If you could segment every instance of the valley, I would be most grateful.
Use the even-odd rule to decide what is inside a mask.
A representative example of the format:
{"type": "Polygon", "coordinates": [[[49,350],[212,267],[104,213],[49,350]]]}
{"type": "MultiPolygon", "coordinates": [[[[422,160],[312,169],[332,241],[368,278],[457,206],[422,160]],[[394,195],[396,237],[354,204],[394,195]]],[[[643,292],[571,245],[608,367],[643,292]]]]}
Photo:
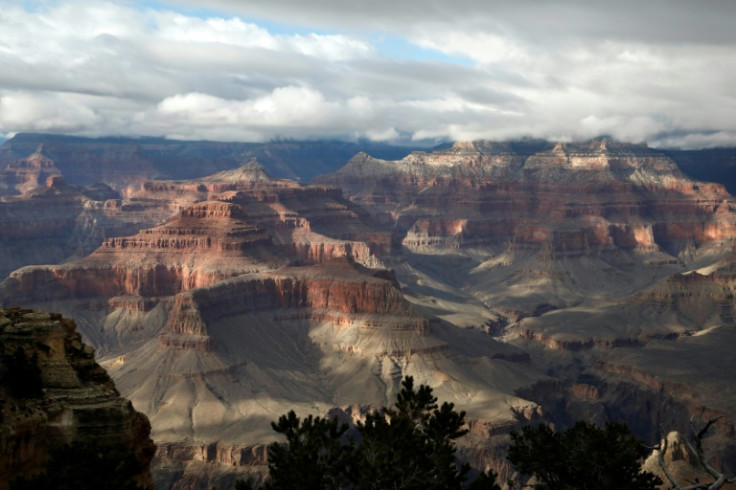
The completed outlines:
{"type": "Polygon", "coordinates": [[[71,140],[20,134],[0,147],[0,306],[50,310],[72,318],[123,396],[152,421],[151,435],[158,447],[152,474],[160,488],[208,488],[244,474],[265,474],[265,446],[275,438],[269,423],[290,409],[353,420],[394,398],[404,375],[433,387],[437,396],[466,411],[471,432],[459,452],[478,468],[494,467],[504,482],[511,470],[502,455],[508,432],[530,422],[547,421],[564,428],[580,418],[595,422],[624,421],[648,443],[655,443],[659,426],[684,432],[692,415],[698,420],[722,416],[707,444],[708,453],[725,471],[736,472],[736,392],[732,386],[736,359],[730,352],[736,340],[736,201],[721,181],[693,181],[667,152],[602,138],[576,143],[474,141],[411,152],[385,147],[377,148],[388,160],[347,145],[330,149],[330,143],[233,148],[229,157],[210,157],[216,149],[201,142],[71,140]],[[304,184],[292,170],[306,161],[327,172],[304,184]],[[333,162],[349,151],[339,167],[333,162]]]}

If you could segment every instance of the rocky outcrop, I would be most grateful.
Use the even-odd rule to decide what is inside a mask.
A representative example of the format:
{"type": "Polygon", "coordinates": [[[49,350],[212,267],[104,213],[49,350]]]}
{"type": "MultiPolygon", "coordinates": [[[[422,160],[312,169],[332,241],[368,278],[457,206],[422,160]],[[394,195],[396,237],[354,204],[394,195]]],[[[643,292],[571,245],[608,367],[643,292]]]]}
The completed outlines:
{"type": "Polygon", "coordinates": [[[483,142],[457,143],[451,149],[429,153],[414,153],[399,161],[389,163],[360,153],[341,170],[318,180],[341,187],[352,200],[365,206],[376,216],[394,224],[405,234],[404,245],[413,249],[442,246],[457,248],[516,246],[536,249],[542,246],[554,253],[585,255],[620,249],[648,252],[663,251],[678,257],[688,246],[699,247],[712,242],[721,242],[736,236],[733,201],[722,186],[692,182],[683,177],[672,160],[643,146],[624,145],[605,139],[583,144],[558,144],[550,149],[529,155],[517,153],[510,145],[483,142]]]}
{"type": "Polygon", "coordinates": [[[724,185],[732,195],[736,195],[736,150],[732,148],[713,148],[697,150],[664,150],[666,154],[675,161],[682,170],[694,180],[719,183],[724,185]]]}
{"type": "Polygon", "coordinates": [[[61,177],[52,176],[40,185],[20,195],[0,198],[0,249],[3,259],[0,263],[0,277],[4,278],[9,272],[25,265],[44,263],[60,263],[75,257],[81,257],[90,253],[101,244],[106,237],[134,233],[148,220],[139,213],[121,213],[119,196],[107,186],[101,185],[85,188],[68,185],[61,177]]]}
{"type": "Polygon", "coordinates": [[[429,153],[415,152],[401,160],[390,162],[359,154],[339,171],[316,180],[341,187],[350,200],[365,207],[373,217],[392,229],[410,268],[397,268],[400,279],[422,296],[429,294],[426,285],[434,281],[479,301],[510,321],[518,317],[539,315],[540,307],[562,308],[577,304],[592,296],[605,299],[633,294],[656,281],[699,264],[715,261],[727,254],[736,235],[736,203],[721,185],[689,181],[666,154],[645,147],[601,139],[583,143],[520,145],[482,141],[461,143],[429,153]],[[517,311],[510,317],[502,311],[517,311]]]}
{"type": "MultiPolygon", "coordinates": [[[[140,224],[164,218],[168,213],[176,212],[177,216],[156,227],[142,230],[135,235],[107,238],[95,252],[84,258],[61,265],[27,267],[17,270],[0,288],[0,297],[13,304],[42,305],[77,314],[81,310],[90,312],[78,320],[86,336],[103,352],[117,349],[131,342],[139,342],[170,324],[170,318],[182,318],[181,326],[199,322],[200,312],[191,312],[192,319],[182,320],[189,315],[188,301],[176,296],[187,291],[206,288],[229,278],[292,265],[316,265],[340,259],[372,267],[381,267],[380,261],[374,253],[388,253],[391,245],[390,235],[366,226],[364,215],[342,197],[338,189],[322,186],[306,186],[269,177],[257,162],[252,161],[241,167],[192,181],[158,181],[145,183],[128,198],[105,202],[104,210],[121,221],[131,222],[138,215],[140,224]],[[354,239],[366,236],[368,243],[354,239]]],[[[212,348],[207,335],[182,337],[175,329],[159,339],[161,345],[195,347],[207,350],[212,348]]]]}
{"type": "MultiPolygon", "coordinates": [[[[6,488],[12,477],[29,475],[43,468],[50,448],[74,442],[86,442],[133,454],[144,469],[137,477],[137,482],[147,488],[153,484],[148,468],[156,446],[149,437],[150,426],[146,417],[133,409],[131,403],[119,395],[112,381],[94,359],[94,349],[82,342],[73,321],[54,314],[30,310],[0,308],[0,349],[3,361],[0,391],[0,488],[6,488]],[[20,375],[9,360],[19,356],[38,368],[39,391],[18,393],[17,382],[11,378],[20,375]]],[[[31,385],[35,381],[31,375],[23,381],[31,385]]]]}
{"type": "Polygon", "coordinates": [[[309,267],[285,268],[271,272],[244,275],[176,296],[168,324],[158,339],[161,345],[212,350],[209,326],[230,318],[267,312],[272,313],[271,321],[275,324],[301,323],[311,325],[322,325],[336,334],[319,342],[321,346],[346,352],[379,355],[405,356],[413,353],[446,350],[446,344],[427,337],[428,320],[411,307],[391,282],[385,279],[360,273],[349,262],[342,260],[309,267]],[[354,343],[345,344],[336,333],[347,330],[355,332],[349,336],[354,343]],[[362,336],[368,339],[362,343],[357,342],[362,336]]]}
{"type": "Polygon", "coordinates": [[[49,177],[61,177],[61,172],[55,165],[54,161],[46,155],[42,143],[34,152],[26,157],[11,161],[3,168],[0,164],[0,195],[11,194],[22,194],[38,187],[44,184],[49,177]]]}
{"type": "MultiPolygon", "coordinates": [[[[651,436],[659,423],[689,418],[687,412],[731,414],[733,294],[734,201],[721,186],[688,181],[666,155],[644,147],[600,140],[573,144],[472,142],[409,156],[393,163],[358,154],[344,169],[312,186],[270,177],[257,162],[196,179],[127,181],[116,198],[102,188],[86,189],[87,223],[123,223],[138,227],[126,234],[101,236],[94,253],[62,264],[21,268],[0,285],[0,301],[74,313],[81,331],[94,345],[122,393],[151,418],[154,438],[166,448],[158,455],[157,480],[162,486],[231,483],[230,469],[250,471],[260,464],[260,449],[274,438],[268,423],[292,408],[301,414],[326,412],[348,406],[380,406],[393,399],[404,374],[435,388],[437,396],[467,411],[471,427],[466,453],[474,462],[510,473],[501,461],[506,433],[527,421],[572,422],[574,417],[600,421],[624,417],[643,436],[651,436]]],[[[64,195],[60,179],[3,202],[40,202],[46,194],[64,195]]],[[[713,453],[725,459],[731,449],[724,445],[713,453]]]]}
{"type": "Polygon", "coordinates": [[[210,285],[224,278],[259,269],[257,255],[271,243],[270,237],[256,225],[246,222],[239,206],[221,202],[202,202],[186,210],[176,219],[160,227],[143,231],[133,236],[107,239],[98,250],[84,259],[69,265],[24,268],[13,274],[10,280],[17,285],[12,294],[13,300],[20,304],[58,299],[127,296],[155,297],[172,295],[188,289],[210,285]],[[257,257],[249,257],[248,252],[254,253],[257,257]]]}
{"type": "MultiPolygon", "coordinates": [[[[664,465],[670,476],[680,485],[689,486],[692,482],[713,483],[717,480],[703,467],[698,458],[693,442],[688,441],[686,437],[676,431],[671,431],[666,435],[667,449],[660,462],[660,450],[656,448],[643,464],[643,469],[657,475],[664,483],[662,488],[670,488],[671,484],[662,467],[664,465]]],[[[736,488],[736,483],[727,483],[720,488],[727,490],[736,488]]]]}
{"type": "Polygon", "coordinates": [[[508,387],[524,383],[529,377],[516,370],[515,359],[527,359],[516,349],[477,342],[480,332],[469,332],[471,349],[465,361],[465,347],[451,348],[449,340],[455,334],[442,323],[432,324],[405,299],[393,272],[367,267],[381,265],[374,251],[388,255],[394,243],[390,234],[366,224],[366,215],[341,197],[340,190],[327,186],[305,186],[269,178],[254,162],[243,168],[192,181],[150,183],[140,188],[140,194],[122,199],[121,214],[127,204],[162,202],[171,209],[189,202],[174,219],[131,236],[108,238],[92,255],[66,264],[18,269],[0,288],[4,303],[50,305],[76,314],[84,336],[94,342],[122,392],[151,418],[156,442],[178,444],[182,467],[199,464],[216,465],[220,459],[196,460],[191,448],[263,445],[273,440],[269,422],[293,407],[303,413],[359,402],[377,406],[394,396],[403,373],[411,373],[454,401],[462,397],[479,426],[505,426],[516,417],[515,406],[530,404],[511,395],[508,387]],[[470,362],[492,371],[495,363],[503,364],[504,382],[474,374],[470,362]],[[487,406],[489,392],[503,402],[503,408],[487,406]]]}

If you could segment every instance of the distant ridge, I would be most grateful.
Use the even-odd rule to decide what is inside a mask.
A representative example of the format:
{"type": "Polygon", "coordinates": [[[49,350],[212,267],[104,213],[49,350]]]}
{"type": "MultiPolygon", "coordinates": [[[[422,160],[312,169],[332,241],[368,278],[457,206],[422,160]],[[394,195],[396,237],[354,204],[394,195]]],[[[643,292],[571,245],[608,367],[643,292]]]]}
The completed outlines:
{"type": "MultiPolygon", "coordinates": [[[[288,178],[305,182],[319,175],[328,174],[338,170],[356,154],[364,152],[377,159],[398,160],[415,150],[431,150],[421,145],[401,146],[366,141],[350,142],[335,140],[279,140],[262,143],[252,143],[174,140],[158,137],[133,137],[111,136],[95,138],[43,133],[19,133],[10,138],[0,140],[0,172],[15,161],[31,156],[42,144],[46,155],[52,158],[67,182],[74,185],[87,185],[100,182],[119,188],[121,181],[136,182],[145,179],[177,180],[198,178],[238,167],[251,158],[257,158],[268,174],[276,178],[288,178]]],[[[731,194],[736,194],[736,148],[716,148],[699,150],[650,150],[663,153],[673,159],[688,176],[696,180],[715,182],[725,185],[731,194]]],[[[505,141],[446,142],[435,146],[432,151],[448,150],[454,146],[471,144],[482,151],[502,148],[519,156],[529,156],[552,149],[556,143],[539,139],[528,138],[505,141]]],[[[598,141],[606,137],[599,137],[588,141],[598,141]]],[[[4,184],[0,175],[0,190],[4,184]]],[[[585,144],[578,142],[567,145],[585,144]]]]}
{"type": "Polygon", "coordinates": [[[100,182],[118,186],[122,176],[177,180],[199,178],[224,170],[235,168],[252,158],[257,158],[273,177],[307,181],[319,174],[332,172],[343,165],[356,153],[364,151],[381,158],[396,159],[419,147],[403,147],[371,142],[347,142],[332,140],[300,141],[277,141],[262,143],[249,143],[202,141],[185,141],[148,137],[110,137],[94,138],[38,133],[20,133],[0,144],[0,171],[15,161],[30,156],[42,143],[47,155],[53,159],[69,183],[83,185],[100,182]]]}

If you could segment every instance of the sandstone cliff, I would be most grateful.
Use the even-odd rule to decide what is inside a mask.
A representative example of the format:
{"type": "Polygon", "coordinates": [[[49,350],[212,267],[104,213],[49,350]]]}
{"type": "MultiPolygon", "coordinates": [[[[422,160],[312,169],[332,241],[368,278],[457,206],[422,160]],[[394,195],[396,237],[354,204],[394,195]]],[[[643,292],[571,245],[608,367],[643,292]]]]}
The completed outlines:
{"type": "Polygon", "coordinates": [[[534,384],[516,393],[541,405],[547,417],[562,427],[578,418],[593,420],[626,420],[641,437],[653,442],[659,423],[683,430],[691,414],[701,420],[713,414],[723,414],[726,435],[714,442],[713,458],[729,462],[735,446],[726,440],[733,431],[732,360],[728,347],[733,345],[733,248],[736,237],[736,203],[721,185],[690,181],[667,155],[640,145],[627,145],[606,139],[582,143],[529,145],[521,148],[512,143],[481,142],[461,143],[429,153],[418,152],[391,163],[360,153],[341,170],[316,181],[337,186],[353,201],[396,231],[403,255],[395,270],[407,298],[417,309],[461,326],[478,328],[522,349],[530,356],[531,366],[558,379],[553,389],[534,384]]]}
{"type": "Polygon", "coordinates": [[[99,246],[106,237],[134,233],[147,223],[154,224],[148,217],[138,212],[121,212],[119,195],[107,186],[102,185],[83,187],[69,185],[60,176],[50,176],[43,182],[20,195],[0,197],[0,249],[3,259],[0,263],[0,277],[4,278],[11,271],[25,265],[44,263],[60,263],[72,258],[85,256],[99,246]]]}
{"type": "MultiPolygon", "coordinates": [[[[138,484],[151,487],[152,481],[148,467],[155,449],[149,436],[150,426],[146,417],[133,409],[131,403],[120,396],[108,375],[95,361],[93,348],[84,344],[76,331],[74,322],[59,315],[30,310],[0,308],[0,352],[3,361],[0,391],[0,488],[6,488],[9,481],[16,476],[27,476],[43,468],[50,448],[74,442],[86,442],[133,454],[145,470],[137,476],[138,484]],[[17,380],[11,378],[18,375],[9,365],[9,358],[19,355],[40,367],[39,393],[16,393],[17,380]]],[[[21,381],[26,384],[34,382],[32,377],[21,381]]]]}
{"type": "MultiPolygon", "coordinates": [[[[154,440],[163,448],[157,458],[156,479],[161,483],[193,479],[205,484],[227,454],[260,454],[273,437],[268,423],[293,407],[304,413],[346,405],[379,406],[393,397],[405,373],[435,387],[439,394],[462,405],[474,417],[479,435],[489,431],[488,427],[516,425],[530,403],[512,393],[539,375],[526,369],[522,352],[485,339],[481,332],[466,332],[463,342],[448,324],[432,322],[405,300],[392,273],[379,268],[392,251],[392,235],[371,225],[365,213],[343,198],[339,189],[326,186],[307,186],[268,177],[257,163],[251,162],[241,168],[190,181],[150,181],[122,199],[119,213],[158,213],[159,219],[173,211],[176,215],[164,223],[129,236],[108,238],[89,256],[63,264],[20,268],[0,286],[0,301],[12,304],[28,304],[74,314],[85,337],[93,342],[122,392],[152,420],[154,440]],[[198,464],[206,465],[199,478],[191,472],[198,464]]],[[[237,456],[236,469],[243,470],[263,459],[237,456]]]]}
{"type": "MultiPolygon", "coordinates": [[[[563,427],[577,418],[626,421],[650,443],[660,423],[680,430],[693,413],[697,419],[723,413],[727,431],[733,430],[732,355],[735,212],[733,198],[719,185],[688,181],[666,155],[646,148],[601,140],[579,144],[472,142],[389,162],[358,154],[343,170],[311,186],[269,177],[256,161],[197,179],[128,181],[116,199],[91,196],[100,229],[115,223],[132,226],[130,233],[100,236],[95,252],[62,264],[20,268],[0,286],[0,302],[26,304],[74,315],[84,336],[92,342],[123,394],[150,417],[160,450],[156,458],[156,479],[162,486],[224,483],[231,468],[253,470],[264,463],[263,446],[274,438],[267,423],[293,407],[301,414],[334,410],[355,415],[393,399],[402,375],[410,374],[468,413],[472,433],[463,452],[478,465],[490,464],[510,476],[503,462],[503,435],[523,422],[544,419],[563,427]]],[[[4,201],[36,207],[46,193],[62,196],[60,180],[4,201]]],[[[735,449],[725,441],[716,441],[713,457],[728,460],[735,449]]]]}
{"type": "Polygon", "coordinates": [[[399,161],[389,162],[359,153],[342,170],[316,180],[341,187],[351,201],[365,206],[374,217],[395,229],[412,270],[405,270],[404,281],[416,284],[423,272],[457,289],[469,291],[480,301],[511,320],[550,307],[558,308],[577,303],[593,294],[604,298],[631,293],[677,271],[684,272],[690,266],[718,259],[727,253],[736,234],[736,204],[721,185],[693,182],[683,176],[672,159],[643,145],[630,145],[604,139],[583,143],[519,148],[513,144],[489,142],[456,143],[452,147],[430,153],[416,152],[399,161]],[[446,259],[455,261],[448,275],[446,267],[432,268],[446,259]]]}

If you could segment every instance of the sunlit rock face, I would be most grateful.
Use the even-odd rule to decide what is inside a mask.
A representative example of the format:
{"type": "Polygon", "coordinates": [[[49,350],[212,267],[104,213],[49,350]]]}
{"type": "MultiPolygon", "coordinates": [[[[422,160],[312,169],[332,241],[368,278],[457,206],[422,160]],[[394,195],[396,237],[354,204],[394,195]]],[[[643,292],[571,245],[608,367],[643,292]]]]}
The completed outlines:
{"type": "MultiPolygon", "coordinates": [[[[597,421],[624,420],[652,444],[659,425],[683,431],[689,419],[723,415],[724,433],[733,433],[732,356],[727,352],[733,337],[734,200],[720,185],[690,181],[663,153],[604,139],[581,144],[472,142],[388,162],[359,153],[343,169],[310,185],[270,177],[256,161],[192,180],[129,180],[113,189],[74,187],[53,177],[43,185],[0,201],[0,216],[29,251],[34,243],[53,243],[66,232],[74,244],[85,231],[87,252],[65,252],[49,258],[50,265],[21,267],[0,284],[0,304],[26,304],[72,315],[124,395],[150,417],[158,447],[155,476],[160,487],[230,485],[233,468],[263,474],[266,444],[274,438],[268,423],[293,407],[301,414],[330,412],[355,421],[370,408],[392,402],[404,374],[434,387],[438,396],[467,411],[471,433],[461,441],[464,458],[512,476],[504,455],[505,433],[529,421],[550,420],[562,428],[580,418],[597,421]],[[46,223],[53,234],[47,238],[39,229],[46,223]]],[[[707,441],[719,462],[733,460],[734,446],[715,437],[707,441]]]]}
{"type": "Polygon", "coordinates": [[[99,246],[106,237],[136,233],[144,223],[154,224],[149,217],[136,211],[121,210],[121,197],[108,186],[102,184],[83,187],[69,185],[60,176],[48,176],[45,181],[19,195],[0,197],[0,252],[3,258],[0,262],[0,278],[5,278],[10,271],[25,265],[44,263],[58,263],[87,255],[99,246]]]}
{"type": "Polygon", "coordinates": [[[0,355],[6,360],[20,351],[40,368],[42,392],[35,396],[18,396],[10,387],[8,376],[18,375],[4,366],[0,394],[0,486],[3,490],[15,476],[28,476],[44,466],[50,447],[75,442],[93,444],[133,454],[145,469],[137,478],[137,483],[149,488],[153,483],[148,467],[156,448],[149,436],[150,426],[146,417],[133,409],[129,401],[120,396],[108,374],[94,361],[94,348],[83,343],[73,321],[56,314],[30,310],[0,308],[0,355]]]}
{"type": "Polygon", "coordinates": [[[237,461],[236,470],[263,464],[263,447],[274,438],[269,423],[293,407],[303,414],[353,406],[357,414],[392,401],[405,374],[436,388],[438,395],[462,405],[473,421],[475,434],[487,444],[489,435],[539,415],[536,405],[513,394],[515,390],[540,376],[526,366],[528,359],[521,350],[491,340],[481,331],[462,332],[415,309],[404,297],[394,274],[383,267],[395,244],[390,231],[372,225],[367,214],[342,197],[340,189],[322,185],[306,186],[269,177],[252,161],[241,168],[190,181],[147,181],[118,202],[120,216],[136,215],[165,222],[128,236],[109,237],[91,255],[59,265],[29,266],[16,270],[0,286],[0,303],[43,306],[75,315],[81,331],[96,347],[121,392],[152,420],[152,435],[160,447],[155,474],[160,485],[186,481],[206,487],[218,479],[216,468],[225,460],[237,461]],[[196,465],[205,465],[209,470],[197,474],[196,465]]]}
{"type": "Polygon", "coordinates": [[[36,151],[26,157],[17,159],[10,162],[4,168],[0,169],[0,195],[7,194],[22,194],[44,184],[49,177],[61,177],[61,172],[56,166],[54,162],[44,151],[43,145],[39,145],[36,151]]]}
{"type": "Polygon", "coordinates": [[[318,178],[317,182],[340,186],[348,198],[364,207],[376,218],[395,230],[403,254],[395,269],[405,295],[420,310],[460,326],[479,328],[530,353],[533,366],[559,378],[523,389],[516,394],[541,404],[547,417],[562,426],[580,418],[603,422],[608,419],[626,420],[641,436],[654,441],[659,424],[685,431],[690,414],[700,418],[723,415],[723,424],[710,440],[713,458],[727,463],[736,449],[722,437],[734,431],[733,358],[728,352],[734,341],[733,248],[736,237],[736,204],[721,184],[690,181],[667,155],[640,145],[628,145],[606,139],[584,143],[560,144],[542,142],[508,143],[484,142],[460,143],[429,153],[414,153],[399,161],[385,161],[360,153],[338,172],[318,178]]]}
{"type": "MultiPolygon", "coordinates": [[[[12,274],[3,286],[6,300],[19,304],[34,304],[54,302],[92,302],[97,306],[86,308],[97,313],[100,322],[111,310],[116,318],[124,316],[123,326],[130,320],[124,311],[129,307],[137,315],[147,316],[143,310],[157,312],[168,305],[169,299],[178,293],[209,286],[230,277],[283,267],[288,264],[318,264],[342,257],[366,266],[377,266],[381,261],[372,253],[385,241],[381,232],[372,231],[341,196],[338,189],[323,187],[305,187],[293,182],[269,178],[257,163],[252,162],[240,168],[193,181],[159,182],[142,185],[139,196],[123,200],[120,212],[122,216],[156,214],[158,219],[167,212],[177,214],[160,226],[143,230],[131,236],[106,239],[98,249],[88,256],[66,264],[22,268],[12,274]],[[374,236],[377,246],[350,238],[374,236]],[[146,204],[143,211],[136,207],[128,212],[125,207],[144,200],[146,204]]],[[[114,348],[120,341],[115,319],[108,330],[85,332],[100,349],[114,348]]],[[[149,321],[158,322],[158,313],[149,321]]],[[[66,306],[71,312],[78,306],[66,306]]]]}
{"type": "Polygon", "coordinates": [[[560,308],[594,294],[605,297],[634,291],[656,279],[727,253],[736,234],[736,209],[733,199],[721,185],[694,182],[684,177],[670,158],[645,147],[603,139],[579,144],[520,144],[487,142],[457,143],[450,148],[429,153],[414,153],[399,161],[380,161],[365,154],[357,155],[342,169],[317,181],[340,186],[351,200],[367,208],[375,217],[395,228],[410,262],[422,271],[424,258],[440,255],[467,259],[462,265],[462,279],[452,284],[475,293],[482,302],[528,314],[544,303],[560,308]]]}

